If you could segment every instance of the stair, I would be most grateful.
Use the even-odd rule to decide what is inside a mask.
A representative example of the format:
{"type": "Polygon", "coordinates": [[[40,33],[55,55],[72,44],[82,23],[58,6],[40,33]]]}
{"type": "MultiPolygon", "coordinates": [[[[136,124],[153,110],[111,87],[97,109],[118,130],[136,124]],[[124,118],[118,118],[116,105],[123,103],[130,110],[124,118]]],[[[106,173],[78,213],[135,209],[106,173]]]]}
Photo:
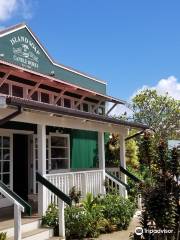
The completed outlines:
{"type": "MultiPolygon", "coordinates": [[[[41,227],[41,221],[40,219],[36,217],[29,218],[25,217],[27,218],[22,218],[22,239],[27,240],[47,240],[52,238],[52,240],[53,240],[53,229],[51,228],[45,228],[41,227]]],[[[13,240],[14,238],[14,220],[7,220],[5,221],[1,221],[0,224],[0,233],[2,232],[6,232],[7,234],[7,240],[13,240]]],[[[57,239],[59,239],[58,237],[57,239]]]]}

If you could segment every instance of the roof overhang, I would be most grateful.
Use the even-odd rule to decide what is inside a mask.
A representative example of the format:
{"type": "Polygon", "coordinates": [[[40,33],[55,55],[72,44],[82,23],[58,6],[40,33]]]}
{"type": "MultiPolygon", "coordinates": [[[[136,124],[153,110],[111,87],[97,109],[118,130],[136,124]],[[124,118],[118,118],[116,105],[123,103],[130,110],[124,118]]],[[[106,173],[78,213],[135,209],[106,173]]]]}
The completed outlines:
{"type": "Polygon", "coordinates": [[[103,100],[109,102],[111,102],[115,104],[121,104],[125,105],[126,103],[126,101],[115,98],[107,95],[101,94],[97,92],[90,90],[84,88],[76,85],[75,84],[71,84],[60,79],[58,79],[52,76],[41,74],[43,73],[36,72],[8,62],[4,61],[0,59],[0,70],[3,71],[3,69],[9,71],[14,74],[21,77],[30,77],[33,79],[43,80],[45,82],[52,86],[59,84],[59,86],[63,86],[63,88],[66,88],[74,91],[74,93],[78,93],[86,94],[91,97],[98,97],[103,100]]]}
{"type": "Polygon", "coordinates": [[[104,123],[111,124],[115,126],[124,126],[130,128],[142,129],[143,130],[148,129],[148,126],[140,123],[126,121],[106,116],[84,112],[77,110],[67,108],[43,103],[30,100],[26,100],[19,98],[7,96],[1,96],[2,100],[4,97],[6,105],[11,107],[15,107],[19,108],[20,107],[24,109],[25,110],[43,112],[60,116],[64,116],[86,120],[95,122],[100,123],[104,123]]]}

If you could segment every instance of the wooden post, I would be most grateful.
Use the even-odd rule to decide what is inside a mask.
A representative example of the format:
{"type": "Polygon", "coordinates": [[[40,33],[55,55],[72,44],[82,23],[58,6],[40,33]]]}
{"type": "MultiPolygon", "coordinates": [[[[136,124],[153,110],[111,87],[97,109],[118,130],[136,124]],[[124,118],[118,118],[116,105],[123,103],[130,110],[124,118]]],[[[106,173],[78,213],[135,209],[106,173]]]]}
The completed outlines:
{"type": "MultiPolygon", "coordinates": [[[[38,172],[44,177],[46,174],[46,126],[44,125],[38,125],[37,128],[38,149],[38,172]]],[[[47,207],[46,202],[47,198],[46,197],[46,188],[42,185],[39,182],[38,185],[38,213],[41,217],[45,212],[47,207]]]]}
{"type": "Polygon", "coordinates": [[[73,173],[69,173],[69,187],[71,190],[74,185],[74,174],[73,173]]]}
{"type": "Polygon", "coordinates": [[[65,238],[65,227],[64,212],[64,202],[60,199],[58,199],[59,214],[59,236],[62,236],[60,237],[65,238]]]}
{"type": "Polygon", "coordinates": [[[142,208],[142,201],[141,194],[138,194],[138,208],[141,212],[142,208]]]}
{"type": "Polygon", "coordinates": [[[19,205],[15,203],[14,206],[14,239],[19,240],[23,239],[21,237],[21,231],[22,233],[21,228],[21,209],[19,205]]]}
{"type": "MultiPolygon", "coordinates": [[[[125,139],[124,134],[121,134],[120,132],[120,165],[125,169],[126,169],[126,165],[125,150],[125,139]]],[[[127,184],[127,178],[125,174],[121,173],[121,180],[125,183],[127,184]]],[[[124,197],[128,198],[127,197],[127,190],[125,190],[124,195],[124,197]]]]}
{"type": "Polygon", "coordinates": [[[104,183],[105,185],[105,153],[104,138],[104,132],[98,132],[98,146],[99,162],[99,169],[103,170],[102,171],[102,180],[101,184],[102,186],[102,190],[101,194],[105,194],[106,192],[105,187],[104,183]]]}
{"type": "Polygon", "coordinates": [[[87,178],[87,173],[82,173],[82,197],[84,197],[85,199],[87,192],[87,183],[88,185],[87,178]]]}

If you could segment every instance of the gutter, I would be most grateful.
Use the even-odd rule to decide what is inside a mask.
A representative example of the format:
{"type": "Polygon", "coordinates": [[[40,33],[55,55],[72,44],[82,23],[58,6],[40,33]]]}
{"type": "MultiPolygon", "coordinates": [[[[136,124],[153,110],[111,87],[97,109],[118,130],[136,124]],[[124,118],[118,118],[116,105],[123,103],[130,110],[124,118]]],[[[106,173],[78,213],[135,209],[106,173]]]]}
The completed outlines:
{"type": "Polygon", "coordinates": [[[38,111],[51,113],[61,115],[74,117],[79,118],[83,118],[87,120],[90,120],[105,123],[111,123],[117,125],[122,125],[124,126],[138,128],[143,130],[148,129],[148,126],[140,123],[130,122],[113,118],[96,114],[84,112],[77,110],[67,108],[50,104],[43,103],[30,100],[21,99],[21,98],[12,97],[8,96],[7,98],[6,96],[6,104],[11,106],[22,107],[25,109],[36,110],[38,111]]]}

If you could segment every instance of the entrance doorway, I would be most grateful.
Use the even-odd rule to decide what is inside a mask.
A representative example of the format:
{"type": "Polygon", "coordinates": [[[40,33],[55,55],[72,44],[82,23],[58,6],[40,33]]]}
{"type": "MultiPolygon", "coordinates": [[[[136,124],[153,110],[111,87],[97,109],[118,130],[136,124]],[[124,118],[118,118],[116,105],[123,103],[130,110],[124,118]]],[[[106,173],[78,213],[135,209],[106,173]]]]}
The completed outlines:
{"type": "Polygon", "coordinates": [[[13,188],[14,192],[18,194],[20,197],[26,201],[28,200],[28,137],[27,135],[19,134],[14,134],[13,137],[13,188]]]}

